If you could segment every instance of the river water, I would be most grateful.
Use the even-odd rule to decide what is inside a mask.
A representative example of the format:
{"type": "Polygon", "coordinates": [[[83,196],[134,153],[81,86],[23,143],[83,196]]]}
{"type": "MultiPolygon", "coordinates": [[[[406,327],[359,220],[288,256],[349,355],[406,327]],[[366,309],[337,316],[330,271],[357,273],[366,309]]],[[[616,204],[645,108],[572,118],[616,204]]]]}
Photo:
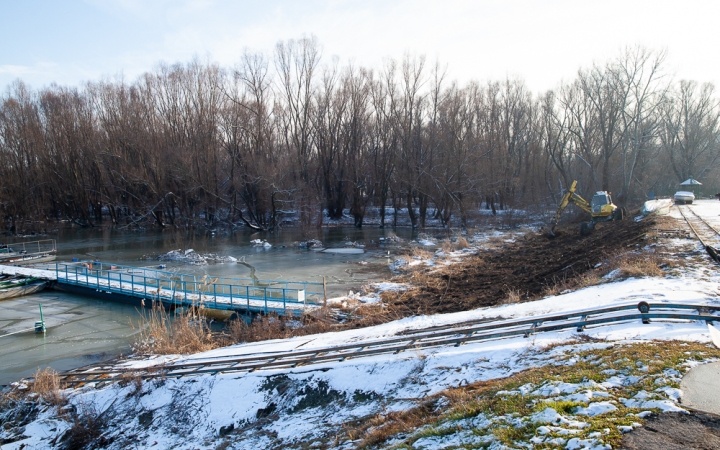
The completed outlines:
{"type": "MultiPolygon", "coordinates": [[[[314,238],[321,240],[326,248],[342,248],[348,240],[365,246],[365,254],[341,254],[323,253],[297,247],[303,237],[299,230],[287,229],[272,233],[253,233],[246,231],[231,233],[214,233],[178,232],[153,230],[133,232],[105,228],[88,230],[64,229],[49,238],[57,239],[58,261],[69,261],[74,258],[143,267],[165,265],[167,270],[202,276],[249,278],[253,266],[257,279],[322,282],[325,276],[330,297],[356,290],[363,284],[390,277],[388,265],[398,248],[397,244],[381,245],[381,238],[397,236],[404,240],[413,238],[411,230],[370,228],[360,229],[340,227],[320,230],[314,238]],[[159,260],[159,256],[178,249],[183,256],[191,248],[198,255],[214,254],[226,261],[239,260],[247,264],[228,262],[197,265],[183,260],[159,260]],[[252,245],[251,240],[266,240],[272,247],[252,245]]],[[[60,371],[108,359],[131,351],[131,345],[138,330],[140,312],[132,306],[52,291],[45,292],[0,302],[0,385],[6,384],[33,373],[37,368],[49,366],[60,371]],[[48,331],[45,335],[36,335],[32,329],[34,322],[39,319],[39,304],[41,304],[48,331]]]]}

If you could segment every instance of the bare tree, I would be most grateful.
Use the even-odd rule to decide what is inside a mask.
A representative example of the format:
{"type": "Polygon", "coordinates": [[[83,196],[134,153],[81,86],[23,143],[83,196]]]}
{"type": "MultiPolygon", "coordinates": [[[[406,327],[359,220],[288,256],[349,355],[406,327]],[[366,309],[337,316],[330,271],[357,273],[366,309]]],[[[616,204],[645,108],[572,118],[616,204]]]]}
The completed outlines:
{"type": "Polygon", "coordinates": [[[674,174],[679,182],[691,176],[702,177],[716,169],[716,164],[720,156],[720,106],[714,96],[714,86],[710,84],[699,85],[695,82],[682,80],[679,89],[663,106],[663,126],[661,136],[663,150],[668,154],[674,174]]]}
{"type": "Polygon", "coordinates": [[[627,87],[628,97],[623,117],[623,125],[626,135],[622,148],[622,187],[619,198],[623,202],[630,196],[633,181],[638,177],[636,171],[643,152],[649,151],[653,148],[661,121],[659,111],[670,85],[662,81],[665,77],[662,71],[662,65],[666,56],[666,52],[653,52],[641,47],[625,50],[619,62],[623,82],[627,87]]]}

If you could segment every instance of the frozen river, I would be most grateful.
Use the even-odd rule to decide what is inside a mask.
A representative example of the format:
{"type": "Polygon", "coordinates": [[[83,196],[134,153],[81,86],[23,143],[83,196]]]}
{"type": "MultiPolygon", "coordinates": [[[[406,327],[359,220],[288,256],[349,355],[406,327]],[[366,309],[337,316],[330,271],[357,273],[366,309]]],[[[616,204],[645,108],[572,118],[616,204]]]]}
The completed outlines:
{"type": "MultiPolygon", "coordinates": [[[[322,241],[326,248],[344,248],[346,241],[366,245],[362,254],[341,254],[325,253],[299,248],[297,242],[304,240],[298,230],[284,230],[274,233],[180,233],[167,231],[122,232],[110,229],[84,230],[68,229],[50,237],[58,240],[58,260],[94,260],[134,266],[151,267],[166,266],[166,270],[203,276],[249,278],[253,267],[257,278],[262,279],[321,282],[326,277],[329,296],[336,296],[358,288],[365,283],[384,279],[390,276],[388,265],[398,248],[396,244],[381,244],[383,238],[397,235],[405,241],[412,238],[411,230],[328,228],[320,231],[314,238],[322,241]],[[182,256],[190,248],[200,257],[210,256],[207,264],[197,264],[202,258],[186,260],[160,260],[161,256],[177,249],[182,256]],[[255,246],[250,242],[257,239],[266,240],[271,246],[255,246]],[[233,258],[246,264],[234,263],[233,258]],[[226,262],[213,263],[218,259],[226,262]]],[[[0,302],[0,385],[6,384],[33,373],[38,366],[50,366],[59,371],[111,358],[121,353],[128,353],[136,332],[139,312],[131,306],[51,291],[46,291],[38,294],[0,302]],[[48,331],[44,337],[31,331],[34,321],[39,320],[38,304],[42,304],[48,331]]]]}

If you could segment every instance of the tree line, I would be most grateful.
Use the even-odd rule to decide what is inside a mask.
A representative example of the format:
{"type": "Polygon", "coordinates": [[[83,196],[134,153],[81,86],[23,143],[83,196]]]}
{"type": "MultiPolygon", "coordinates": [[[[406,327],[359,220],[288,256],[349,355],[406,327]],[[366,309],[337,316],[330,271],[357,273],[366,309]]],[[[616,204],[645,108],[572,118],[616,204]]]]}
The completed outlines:
{"type": "Polygon", "coordinates": [[[584,196],[598,190],[611,190],[620,204],[638,203],[649,195],[672,192],[679,182],[691,176],[708,181],[717,176],[720,153],[720,109],[712,84],[672,80],[665,71],[665,53],[638,47],[624,50],[617,58],[579,70],[576,77],[543,94],[533,94],[520,79],[461,84],[449,80],[444,66],[428,64],[424,57],[405,56],[401,61],[389,60],[377,71],[332,60],[323,64],[320,45],[314,37],[278,43],[272,55],[245,52],[232,70],[196,59],[186,64],[162,65],[130,82],[120,79],[89,82],[79,87],[51,86],[34,91],[18,80],[8,88],[0,103],[0,227],[17,233],[34,223],[63,220],[90,227],[107,220],[119,226],[153,223],[163,227],[243,225],[260,230],[273,230],[292,214],[305,226],[315,226],[349,213],[360,228],[369,207],[378,209],[382,226],[395,225],[400,210],[415,227],[424,227],[429,218],[448,226],[465,226],[478,209],[554,205],[564,189],[576,178],[584,196]]]}

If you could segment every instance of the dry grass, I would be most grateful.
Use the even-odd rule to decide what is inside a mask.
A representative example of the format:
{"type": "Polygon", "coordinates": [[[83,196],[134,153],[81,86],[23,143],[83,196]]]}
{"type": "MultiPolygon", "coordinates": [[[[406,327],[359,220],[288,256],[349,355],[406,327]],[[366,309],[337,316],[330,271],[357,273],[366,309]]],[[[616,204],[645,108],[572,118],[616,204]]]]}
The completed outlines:
{"type": "Polygon", "coordinates": [[[423,270],[417,270],[411,273],[409,277],[409,282],[414,285],[419,286],[428,285],[432,283],[437,283],[441,277],[437,277],[437,273],[432,273],[427,269],[423,270]]]}
{"type": "Polygon", "coordinates": [[[645,276],[654,277],[660,277],[664,276],[664,272],[660,266],[665,261],[661,262],[661,258],[653,254],[637,254],[633,253],[623,255],[616,258],[613,262],[620,271],[621,277],[641,277],[645,276]]]}
{"type": "Polygon", "coordinates": [[[282,319],[274,313],[269,315],[260,317],[254,320],[251,324],[247,324],[244,320],[235,320],[230,323],[228,327],[228,331],[233,341],[238,342],[255,342],[265,340],[287,338],[293,336],[293,330],[288,326],[287,321],[282,319]]]}
{"type": "MultiPolygon", "coordinates": [[[[332,317],[330,308],[321,308],[307,313],[300,317],[281,317],[274,313],[263,316],[258,316],[249,324],[241,319],[229,321],[224,332],[212,333],[205,319],[192,311],[188,314],[174,317],[160,307],[154,307],[149,313],[143,315],[138,326],[141,330],[134,344],[135,351],[140,353],[157,354],[188,354],[201,352],[224,346],[247,342],[253,342],[314,334],[337,330],[340,324],[332,317]]],[[[128,373],[125,383],[135,383],[138,393],[141,388],[141,380],[128,373]]]]}
{"type": "Polygon", "coordinates": [[[361,447],[373,447],[384,442],[391,436],[414,429],[437,420],[439,416],[434,407],[436,398],[432,400],[423,402],[418,406],[409,410],[377,415],[367,420],[354,424],[347,428],[347,433],[350,440],[362,439],[361,447]]]}
{"type": "Polygon", "coordinates": [[[484,243],[484,246],[488,248],[498,248],[508,245],[505,241],[508,237],[497,235],[489,237],[484,243]]]}
{"type": "Polygon", "coordinates": [[[587,287],[597,285],[603,282],[602,278],[597,272],[593,271],[589,271],[581,275],[575,279],[575,289],[578,289],[587,287]]]}
{"type": "Polygon", "coordinates": [[[470,247],[469,243],[465,237],[459,234],[454,240],[449,240],[443,241],[442,246],[442,251],[447,253],[464,249],[470,247]]]}
{"type": "Polygon", "coordinates": [[[159,354],[190,354],[210,350],[219,346],[220,342],[213,337],[205,320],[193,312],[189,314],[172,317],[160,306],[154,306],[150,312],[143,315],[139,325],[141,330],[134,346],[136,352],[159,354]]]}
{"type": "Polygon", "coordinates": [[[547,286],[542,295],[547,296],[558,295],[563,292],[577,290],[583,288],[600,284],[606,281],[604,277],[612,273],[613,280],[635,277],[662,277],[666,274],[660,266],[670,266],[668,261],[655,254],[625,252],[608,258],[607,262],[598,268],[589,270],[578,277],[558,279],[552,284],[547,286]]]}
{"type": "Polygon", "coordinates": [[[409,257],[424,259],[431,259],[434,255],[433,253],[427,250],[420,247],[411,247],[408,252],[409,257]]]}
{"type": "Polygon", "coordinates": [[[509,304],[513,304],[521,302],[523,297],[521,292],[517,290],[513,290],[512,289],[508,290],[507,295],[507,296],[499,303],[505,305],[509,304]]]}
{"type": "Polygon", "coordinates": [[[249,324],[241,319],[230,321],[227,327],[227,337],[231,344],[247,342],[254,342],[273,339],[279,339],[328,332],[336,329],[338,323],[330,318],[328,309],[324,308],[304,315],[299,318],[285,318],[273,313],[265,316],[258,317],[249,324]]]}
{"type": "Polygon", "coordinates": [[[551,296],[556,296],[565,290],[565,281],[559,282],[557,281],[551,285],[546,286],[541,295],[542,297],[551,296]]]}
{"type": "Polygon", "coordinates": [[[565,292],[578,290],[583,288],[600,284],[604,281],[600,273],[596,271],[592,270],[572,278],[565,278],[556,280],[552,285],[548,285],[543,291],[542,296],[555,296],[565,292]]]}
{"type": "Polygon", "coordinates": [[[43,369],[38,368],[33,377],[33,381],[30,389],[31,393],[37,394],[40,399],[52,405],[59,406],[63,405],[68,401],[61,391],[61,381],[58,372],[48,366],[47,368],[43,369]]]}
{"type": "Polygon", "coordinates": [[[142,392],[143,384],[142,386],[143,381],[139,374],[132,372],[124,372],[119,377],[120,379],[119,383],[122,387],[131,384],[132,384],[134,389],[130,394],[133,395],[140,395],[142,392]]]}

